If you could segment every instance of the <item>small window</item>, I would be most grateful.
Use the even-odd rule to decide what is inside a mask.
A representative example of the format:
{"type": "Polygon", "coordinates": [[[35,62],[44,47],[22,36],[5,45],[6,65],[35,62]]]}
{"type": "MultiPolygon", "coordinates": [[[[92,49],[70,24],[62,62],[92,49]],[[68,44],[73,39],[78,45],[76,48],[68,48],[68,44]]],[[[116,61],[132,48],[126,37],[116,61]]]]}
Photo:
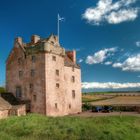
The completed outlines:
{"type": "Polygon", "coordinates": [[[75,69],[74,70],[74,65],[72,68],[73,73],[75,69]]]}
{"type": "Polygon", "coordinates": [[[22,96],[22,92],[21,87],[16,87],[16,96],[17,98],[21,98],[22,96]]]}
{"type": "Polygon", "coordinates": [[[71,79],[73,83],[75,82],[75,78],[76,77],[72,76],[72,79],[71,79]]]}
{"type": "Polygon", "coordinates": [[[31,75],[32,77],[35,76],[35,70],[33,68],[31,71],[31,75]]]}
{"type": "Polygon", "coordinates": [[[32,56],[32,61],[34,64],[36,60],[36,56],[32,56]]]}
{"type": "Polygon", "coordinates": [[[52,40],[51,43],[52,44],[54,45],[54,42],[52,40]]]}
{"type": "Polygon", "coordinates": [[[56,56],[52,56],[52,60],[55,61],[56,61],[56,56]]]}
{"type": "Polygon", "coordinates": [[[22,63],[22,58],[18,58],[18,64],[21,65],[22,63]]]}
{"type": "Polygon", "coordinates": [[[36,101],[36,95],[33,95],[33,100],[36,101]]]}
{"type": "Polygon", "coordinates": [[[55,105],[56,110],[58,107],[56,102],[55,105]]]}
{"type": "Polygon", "coordinates": [[[59,83],[56,83],[56,88],[59,88],[60,84],[59,86],[59,83]]]}
{"type": "Polygon", "coordinates": [[[71,109],[71,104],[69,104],[69,109],[71,109]]]}
{"type": "Polygon", "coordinates": [[[33,91],[33,84],[31,84],[29,85],[30,91],[33,91]]]}
{"type": "Polygon", "coordinates": [[[56,75],[59,76],[59,70],[56,70],[56,75]]]}
{"type": "Polygon", "coordinates": [[[23,75],[23,71],[19,71],[19,77],[20,79],[23,75]]]}
{"type": "Polygon", "coordinates": [[[75,99],[75,90],[72,90],[72,98],[75,99]]]}

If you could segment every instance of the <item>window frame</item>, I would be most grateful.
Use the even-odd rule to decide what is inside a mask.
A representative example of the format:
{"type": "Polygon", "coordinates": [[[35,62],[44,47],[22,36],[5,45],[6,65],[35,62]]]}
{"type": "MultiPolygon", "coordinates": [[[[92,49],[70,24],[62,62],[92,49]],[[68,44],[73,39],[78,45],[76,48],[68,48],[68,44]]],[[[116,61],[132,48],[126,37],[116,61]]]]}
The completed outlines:
{"type": "Polygon", "coordinates": [[[32,55],[31,58],[32,63],[35,63],[36,61],[36,56],[34,55],[32,55]]]}
{"type": "Polygon", "coordinates": [[[52,58],[53,61],[56,61],[56,56],[53,55],[52,58]]]}
{"type": "Polygon", "coordinates": [[[60,84],[58,83],[56,83],[56,88],[60,88],[60,84]]]}
{"type": "Polygon", "coordinates": [[[33,101],[36,102],[37,101],[37,97],[34,93],[33,97],[33,101]]]}
{"type": "Polygon", "coordinates": [[[21,70],[19,70],[18,74],[20,79],[21,78],[23,77],[23,71],[21,70]]]}
{"type": "Polygon", "coordinates": [[[72,76],[71,79],[72,83],[75,83],[75,76],[72,76]]]}
{"type": "Polygon", "coordinates": [[[55,103],[55,109],[58,109],[58,105],[59,104],[55,103]]]}
{"type": "Polygon", "coordinates": [[[57,68],[55,72],[57,77],[58,75],[59,77],[60,73],[58,69],[57,68]]]}
{"type": "Polygon", "coordinates": [[[30,73],[31,77],[34,77],[35,75],[35,69],[31,69],[30,73]]]}
{"type": "Polygon", "coordinates": [[[75,90],[72,90],[72,98],[75,99],[76,95],[76,94],[75,90]]]}

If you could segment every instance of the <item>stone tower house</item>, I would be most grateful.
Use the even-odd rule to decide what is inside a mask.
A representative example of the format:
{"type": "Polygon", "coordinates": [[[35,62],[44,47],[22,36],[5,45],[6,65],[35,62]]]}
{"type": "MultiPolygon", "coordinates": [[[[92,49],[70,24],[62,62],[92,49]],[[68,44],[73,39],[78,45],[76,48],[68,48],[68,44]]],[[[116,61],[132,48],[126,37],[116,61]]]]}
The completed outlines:
{"type": "Polygon", "coordinates": [[[81,70],[79,66],[76,62],[76,51],[65,51],[65,49],[60,46],[57,36],[53,35],[45,39],[41,39],[38,35],[32,35],[30,43],[24,43],[20,37],[15,39],[14,46],[6,62],[6,86],[7,92],[11,92],[15,97],[21,101],[29,101],[30,105],[30,112],[38,113],[50,116],[61,116],[81,112],[81,70]]]}

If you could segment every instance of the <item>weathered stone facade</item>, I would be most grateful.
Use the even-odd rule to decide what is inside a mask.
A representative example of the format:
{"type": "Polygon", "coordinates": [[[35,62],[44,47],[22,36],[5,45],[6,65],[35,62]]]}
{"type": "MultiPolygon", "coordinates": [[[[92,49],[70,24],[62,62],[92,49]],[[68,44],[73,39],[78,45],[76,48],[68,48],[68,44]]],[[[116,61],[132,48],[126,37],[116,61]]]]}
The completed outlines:
{"type": "Polygon", "coordinates": [[[81,112],[81,70],[79,66],[76,62],[76,51],[70,51],[66,52],[64,48],[61,47],[58,41],[57,36],[52,35],[46,39],[42,39],[38,36],[35,35],[31,37],[31,43],[24,43],[20,37],[15,40],[14,46],[7,60],[6,65],[6,86],[7,92],[12,92],[19,100],[26,101],[26,100],[30,101],[30,111],[33,112],[42,114],[50,116],[59,116],[71,114],[81,112]]]}

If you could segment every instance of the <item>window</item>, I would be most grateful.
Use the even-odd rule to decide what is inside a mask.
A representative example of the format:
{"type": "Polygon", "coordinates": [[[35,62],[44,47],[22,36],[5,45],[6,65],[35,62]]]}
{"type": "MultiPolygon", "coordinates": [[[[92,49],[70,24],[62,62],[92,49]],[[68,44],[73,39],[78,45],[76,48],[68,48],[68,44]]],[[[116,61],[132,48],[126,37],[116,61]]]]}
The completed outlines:
{"type": "Polygon", "coordinates": [[[71,104],[69,104],[69,109],[71,109],[71,104]]]}
{"type": "Polygon", "coordinates": [[[56,110],[58,107],[56,102],[55,105],[56,110]]]}
{"type": "Polygon", "coordinates": [[[33,84],[30,84],[29,86],[31,93],[33,90],[33,84]]]}
{"type": "Polygon", "coordinates": [[[56,70],[56,75],[59,76],[59,70],[56,70]]]}
{"type": "Polygon", "coordinates": [[[72,98],[75,99],[75,90],[72,90],[72,98]]]}
{"type": "Polygon", "coordinates": [[[71,79],[73,83],[75,82],[75,78],[76,77],[72,76],[72,79],[71,79]]]}
{"type": "Polygon", "coordinates": [[[36,60],[36,56],[32,56],[32,61],[34,64],[36,60]]]}
{"type": "Polygon", "coordinates": [[[59,88],[59,83],[56,83],[56,88],[59,88]]]}
{"type": "Polygon", "coordinates": [[[73,65],[72,70],[74,73],[74,67],[73,65]]]}
{"type": "Polygon", "coordinates": [[[56,61],[56,56],[52,56],[52,60],[55,61],[56,61]]]}
{"type": "Polygon", "coordinates": [[[21,98],[22,96],[22,92],[21,87],[16,87],[16,96],[17,98],[21,98]]]}
{"type": "Polygon", "coordinates": [[[33,95],[33,100],[36,101],[36,95],[33,95]]]}
{"type": "Polygon", "coordinates": [[[35,70],[33,69],[31,69],[31,76],[33,77],[35,74],[35,70]]]}
{"type": "Polygon", "coordinates": [[[20,79],[23,75],[23,71],[19,71],[19,77],[20,79]]]}
{"type": "Polygon", "coordinates": [[[22,58],[18,58],[18,64],[21,65],[22,63],[22,58]]]}
{"type": "Polygon", "coordinates": [[[52,40],[51,43],[52,44],[54,45],[54,42],[52,40]]]}

